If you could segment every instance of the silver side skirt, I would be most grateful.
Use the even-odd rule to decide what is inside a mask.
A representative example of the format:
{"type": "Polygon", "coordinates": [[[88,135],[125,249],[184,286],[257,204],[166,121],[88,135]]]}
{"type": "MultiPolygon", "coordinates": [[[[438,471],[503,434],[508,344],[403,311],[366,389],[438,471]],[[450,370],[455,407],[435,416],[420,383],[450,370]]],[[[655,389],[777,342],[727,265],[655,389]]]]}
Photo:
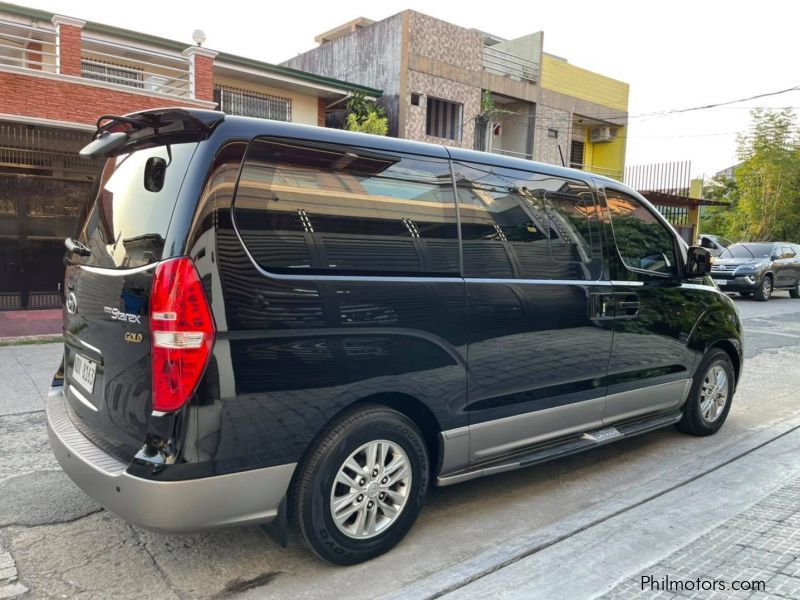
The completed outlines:
{"type": "Polygon", "coordinates": [[[585,433],[543,443],[523,451],[513,456],[487,463],[448,475],[436,477],[436,486],[447,486],[485,476],[526,467],[604,445],[620,439],[637,435],[674,424],[683,417],[679,409],[621,423],[614,427],[606,427],[585,433]]]}
{"type": "MultiPolygon", "coordinates": [[[[544,446],[553,447],[561,445],[560,440],[580,438],[580,448],[603,444],[632,434],[637,429],[629,426],[623,432],[612,425],[633,420],[644,423],[645,431],[650,430],[653,422],[671,424],[680,418],[680,408],[686,400],[692,384],[691,378],[609,395],[585,401],[485,422],[442,432],[443,458],[437,485],[445,485],[520,467],[514,460],[506,461],[492,458],[518,454],[526,454],[544,446]]],[[[561,447],[557,454],[562,456],[566,447],[561,447]]]]}

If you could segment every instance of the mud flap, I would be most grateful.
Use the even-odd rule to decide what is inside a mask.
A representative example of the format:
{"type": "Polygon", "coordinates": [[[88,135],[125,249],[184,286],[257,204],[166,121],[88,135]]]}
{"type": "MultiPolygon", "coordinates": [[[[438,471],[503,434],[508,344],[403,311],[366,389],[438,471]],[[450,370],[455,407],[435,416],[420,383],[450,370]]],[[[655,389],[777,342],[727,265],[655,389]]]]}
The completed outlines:
{"type": "Polygon", "coordinates": [[[273,521],[269,523],[261,525],[262,530],[274,541],[283,548],[288,547],[288,523],[286,503],[286,497],[284,496],[279,505],[277,514],[273,521]]]}

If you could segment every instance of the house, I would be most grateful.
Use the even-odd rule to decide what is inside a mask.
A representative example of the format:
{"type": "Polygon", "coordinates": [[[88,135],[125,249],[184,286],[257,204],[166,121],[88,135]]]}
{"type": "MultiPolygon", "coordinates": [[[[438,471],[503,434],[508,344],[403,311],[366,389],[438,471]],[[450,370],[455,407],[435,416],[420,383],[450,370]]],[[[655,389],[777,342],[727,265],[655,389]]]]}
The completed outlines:
{"type": "Polygon", "coordinates": [[[229,113],[323,126],[328,107],[342,104],[355,90],[373,99],[381,95],[381,90],[205,48],[202,32],[195,32],[195,43],[181,42],[6,3],[0,3],[0,310],[56,307],[61,305],[60,285],[63,279],[63,240],[73,233],[79,210],[86,198],[98,165],[79,157],[77,152],[88,140],[100,115],[119,114],[163,106],[181,106],[222,110],[229,113]]]}
{"type": "Polygon", "coordinates": [[[589,170],[621,179],[624,166],[629,84],[574,66],[565,59],[545,52],[543,31],[509,40],[475,29],[467,29],[409,9],[377,22],[362,17],[316,36],[317,47],[284,62],[284,66],[382,89],[384,93],[380,101],[387,111],[391,136],[466,147],[589,170]]]}

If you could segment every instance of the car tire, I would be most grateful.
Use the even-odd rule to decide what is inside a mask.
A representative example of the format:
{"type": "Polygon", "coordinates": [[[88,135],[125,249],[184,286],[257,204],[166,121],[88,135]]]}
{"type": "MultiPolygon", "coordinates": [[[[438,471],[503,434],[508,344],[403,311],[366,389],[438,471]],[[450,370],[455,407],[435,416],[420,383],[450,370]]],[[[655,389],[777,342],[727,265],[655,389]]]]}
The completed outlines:
{"type": "Polygon", "coordinates": [[[765,275],[760,284],[755,290],[754,295],[755,299],[759,301],[768,301],[773,291],[773,283],[772,279],[770,275],[765,275]]]}
{"type": "Polygon", "coordinates": [[[413,422],[397,411],[378,405],[365,405],[342,416],[325,431],[300,465],[289,498],[289,515],[294,527],[307,547],[321,559],[339,565],[352,565],[377,557],[398,544],[411,528],[421,509],[428,489],[430,474],[428,451],[422,434],[413,422]]]}
{"type": "Polygon", "coordinates": [[[713,348],[703,359],[696,372],[693,383],[683,409],[683,416],[676,426],[681,432],[696,436],[705,436],[714,434],[721,428],[727,418],[731,405],[735,388],[735,374],[730,356],[720,348],[713,348]]]}
{"type": "Polygon", "coordinates": [[[799,278],[797,283],[793,289],[792,287],[789,291],[791,298],[796,298],[794,299],[800,298],[800,278],[799,278]]]}
{"type": "Polygon", "coordinates": [[[751,291],[746,291],[742,292],[739,292],[739,295],[743,297],[749,297],[753,295],[753,292],[751,291]]]}

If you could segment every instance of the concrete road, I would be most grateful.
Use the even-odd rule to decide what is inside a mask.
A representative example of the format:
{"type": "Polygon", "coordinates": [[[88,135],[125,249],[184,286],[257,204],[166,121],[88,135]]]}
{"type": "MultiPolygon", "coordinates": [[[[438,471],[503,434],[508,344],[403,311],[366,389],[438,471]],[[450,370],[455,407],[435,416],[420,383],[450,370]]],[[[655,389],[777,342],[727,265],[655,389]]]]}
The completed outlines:
{"type": "MultiPolygon", "coordinates": [[[[433,491],[413,531],[396,550],[369,563],[345,569],[321,564],[294,541],[282,550],[256,527],[184,536],[158,536],[131,526],[92,503],[61,473],[47,446],[41,395],[60,352],[57,346],[0,348],[0,364],[21,365],[21,370],[0,383],[0,599],[28,591],[29,597],[101,597],[134,598],[154,595],[167,598],[202,598],[225,596],[252,598],[370,598],[379,597],[430,598],[450,593],[469,596],[496,589],[499,574],[514,566],[523,574],[528,561],[549,551],[563,560],[562,545],[630,515],[666,504],[673,495],[692,486],[694,501],[714,503],[724,470],[746,465],[749,473],[759,473],[760,458],[771,444],[800,445],[794,431],[800,423],[800,301],[779,292],[768,304],[738,298],[746,330],[747,362],[729,420],[719,435],[695,439],[668,429],[533,468],[433,491]]],[[[647,540],[647,554],[634,547],[624,556],[625,571],[594,580],[598,592],[623,577],[638,572],[641,560],[653,560],[674,550],[681,538],[666,534],[682,522],[681,515],[665,510],[657,523],[663,535],[647,540]]],[[[739,502],[756,501],[792,474],[793,462],[784,460],[771,477],[736,478],[739,502]]],[[[547,571],[566,581],[577,580],[574,570],[558,573],[558,562],[550,562],[547,571]]],[[[568,597],[592,597],[585,585],[568,597]]],[[[697,535],[718,521],[697,524],[697,535]]],[[[593,546],[605,552],[601,537],[593,546]]]]}

